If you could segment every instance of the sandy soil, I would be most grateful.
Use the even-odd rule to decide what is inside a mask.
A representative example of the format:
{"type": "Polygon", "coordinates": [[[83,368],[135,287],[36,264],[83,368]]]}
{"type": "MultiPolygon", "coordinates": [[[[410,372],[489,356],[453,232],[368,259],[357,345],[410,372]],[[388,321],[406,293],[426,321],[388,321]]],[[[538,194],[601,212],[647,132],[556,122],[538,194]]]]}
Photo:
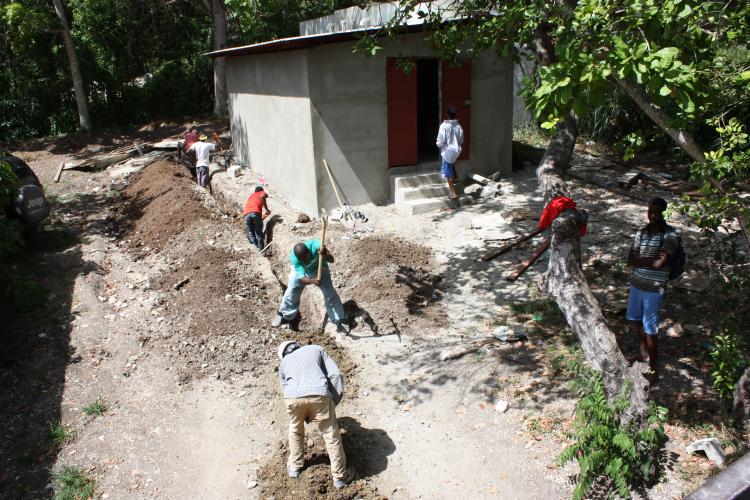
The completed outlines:
{"type": "MultiPolygon", "coordinates": [[[[158,162],[129,177],[105,172],[66,172],[60,185],[50,181],[60,161],[90,150],[46,145],[22,153],[54,196],[53,220],[32,240],[30,257],[20,270],[41,278],[47,293],[43,308],[18,317],[0,372],[2,416],[8,420],[0,453],[6,471],[0,475],[0,488],[19,498],[38,498],[47,489],[51,471],[70,463],[92,472],[100,498],[151,497],[178,498],[567,498],[572,490],[576,465],[557,466],[555,459],[566,443],[575,400],[554,361],[574,342],[556,310],[539,294],[536,282],[544,268],[544,259],[513,284],[504,278],[539,242],[538,238],[488,264],[476,259],[489,248],[533,227],[542,202],[530,171],[503,180],[504,196],[464,209],[406,217],[391,207],[360,206],[370,219],[367,224],[331,223],[327,242],[337,261],[331,265],[333,281],[356,325],[348,335],[323,324],[322,298],[317,290],[304,291],[301,332],[268,329],[287,279],[289,250],[295,242],[318,235],[320,222],[297,223],[297,212],[269,186],[271,253],[267,260],[249,246],[238,211],[258,179],[250,171],[236,180],[216,171],[211,194],[196,187],[183,167],[169,161],[158,162]],[[276,372],[275,347],[283,338],[324,345],[345,373],[348,389],[338,412],[349,462],[359,470],[355,483],[341,491],[333,490],[321,437],[308,433],[307,465],[298,481],[285,477],[286,423],[276,372]],[[502,324],[525,326],[530,341],[518,344],[491,342],[459,359],[440,362],[440,353],[480,339],[502,324]],[[49,443],[48,423],[60,421],[76,434],[60,448],[49,443]],[[80,409],[100,397],[109,404],[104,416],[86,416],[80,409]],[[498,401],[509,402],[507,413],[494,410],[498,401]]],[[[690,489],[691,479],[711,470],[706,461],[687,457],[681,447],[715,428],[701,428],[715,411],[703,346],[713,325],[705,296],[677,290],[666,306],[664,327],[698,325],[697,333],[667,336],[662,346],[666,380],[653,392],[656,401],[672,406],[669,449],[673,467],[648,496],[671,499],[690,489]]],[[[643,223],[643,204],[575,183],[575,198],[591,209],[590,235],[584,239],[585,270],[626,351],[634,347],[622,323],[627,277],[619,265],[635,229],[643,223]]],[[[687,238],[700,248],[696,234],[677,219],[687,238]]]]}

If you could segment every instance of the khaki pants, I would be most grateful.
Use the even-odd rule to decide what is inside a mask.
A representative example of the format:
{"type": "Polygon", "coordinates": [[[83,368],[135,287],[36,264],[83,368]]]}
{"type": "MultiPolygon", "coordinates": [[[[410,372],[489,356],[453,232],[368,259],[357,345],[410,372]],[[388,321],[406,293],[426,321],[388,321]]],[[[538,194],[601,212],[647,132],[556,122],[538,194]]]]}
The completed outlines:
{"type": "Polygon", "coordinates": [[[304,423],[306,419],[314,423],[323,436],[331,464],[331,472],[334,480],[346,478],[346,459],[337,422],[333,400],[328,396],[310,396],[301,398],[285,399],[286,409],[290,418],[289,429],[289,455],[287,464],[289,468],[301,469],[304,464],[304,423]]]}

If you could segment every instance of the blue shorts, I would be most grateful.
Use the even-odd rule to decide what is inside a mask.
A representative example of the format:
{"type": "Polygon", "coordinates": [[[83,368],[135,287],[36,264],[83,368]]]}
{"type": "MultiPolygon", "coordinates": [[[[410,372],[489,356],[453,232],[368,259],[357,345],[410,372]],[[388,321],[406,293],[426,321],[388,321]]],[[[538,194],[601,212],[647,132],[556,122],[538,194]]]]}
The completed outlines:
{"type": "Polygon", "coordinates": [[[626,315],[626,320],[642,322],[643,326],[643,331],[648,335],[655,335],[658,333],[659,319],[659,311],[663,296],[663,292],[658,292],[644,291],[632,285],[631,284],[626,315]]]}
{"type": "Polygon", "coordinates": [[[446,179],[455,178],[457,176],[455,168],[455,164],[448,163],[442,160],[441,165],[441,175],[446,179]]]}

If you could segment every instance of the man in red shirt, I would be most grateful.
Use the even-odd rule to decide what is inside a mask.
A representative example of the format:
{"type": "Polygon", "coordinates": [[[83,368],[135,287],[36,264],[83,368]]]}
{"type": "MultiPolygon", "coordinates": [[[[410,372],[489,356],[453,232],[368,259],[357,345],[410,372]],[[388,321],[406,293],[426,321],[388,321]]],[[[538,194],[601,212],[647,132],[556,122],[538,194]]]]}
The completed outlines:
{"type": "Polygon", "coordinates": [[[249,242],[257,247],[259,251],[264,249],[264,244],[263,221],[271,212],[267,205],[267,194],[262,186],[257,186],[253,194],[248,197],[243,210],[243,215],[247,230],[247,235],[249,242]],[[265,214],[260,214],[265,208],[265,214]]]}
{"type": "Polygon", "coordinates": [[[186,154],[189,151],[192,144],[198,141],[200,136],[196,127],[192,127],[184,136],[183,149],[186,154]]]}

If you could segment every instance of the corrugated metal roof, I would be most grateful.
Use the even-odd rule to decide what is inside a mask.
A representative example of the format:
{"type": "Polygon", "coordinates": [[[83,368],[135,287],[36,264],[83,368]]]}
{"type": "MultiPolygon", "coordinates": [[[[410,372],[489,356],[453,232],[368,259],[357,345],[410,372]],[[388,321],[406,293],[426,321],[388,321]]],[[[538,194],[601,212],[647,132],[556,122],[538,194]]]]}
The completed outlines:
{"type": "MultiPolygon", "coordinates": [[[[318,45],[348,41],[354,40],[369,32],[377,31],[379,28],[376,27],[372,28],[365,28],[346,31],[301,36],[285,38],[249,45],[222,49],[205,54],[212,57],[228,57],[254,54],[278,52],[312,47],[318,45]]],[[[423,30],[423,24],[407,25],[403,29],[402,33],[409,33],[418,32],[423,30]]]]}

